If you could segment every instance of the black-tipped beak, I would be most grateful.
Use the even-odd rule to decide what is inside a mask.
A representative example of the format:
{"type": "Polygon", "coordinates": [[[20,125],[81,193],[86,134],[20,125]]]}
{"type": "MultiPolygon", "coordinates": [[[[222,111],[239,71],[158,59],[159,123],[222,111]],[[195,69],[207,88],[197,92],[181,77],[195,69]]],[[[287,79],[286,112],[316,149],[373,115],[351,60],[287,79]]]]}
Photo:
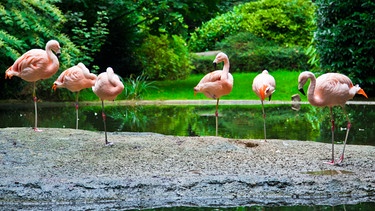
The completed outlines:
{"type": "Polygon", "coordinates": [[[213,65],[216,70],[217,64],[216,62],[215,62],[213,62],[213,65]]]}
{"type": "Polygon", "coordinates": [[[61,54],[62,53],[56,53],[57,58],[60,58],[61,54]]]}
{"type": "Polygon", "coordinates": [[[269,96],[269,102],[271,99],[272,95],[269,96]]]}
{"type": "Polygon", "coordinates": [[[303,89],[304,88],[299,89],[299,91],[304,95],[306,95],[303,89]]]}

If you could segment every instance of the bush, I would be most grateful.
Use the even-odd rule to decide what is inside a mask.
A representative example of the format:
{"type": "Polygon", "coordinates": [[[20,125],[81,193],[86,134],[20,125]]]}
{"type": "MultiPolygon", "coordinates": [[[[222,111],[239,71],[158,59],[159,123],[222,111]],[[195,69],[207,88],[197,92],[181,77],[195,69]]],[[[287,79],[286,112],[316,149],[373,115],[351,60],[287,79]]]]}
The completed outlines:
{"type": "Polygon", "coordinates": [[[315,7],[310,0],[262,0],[259,1],[247,3],[239,7],[235,8],[235,12],[242,14],[243,20],[241,23],[241,28],[258,36],[268,40],[272,40],[280,44],[287,46],[296,45],[303,46],[307,46],[311,39],[313,30],[315,29],[314,18],[315,7]]]}
{"type": "Polygon", "coordinates": [[[218,16],[205,23],[192,34],[189,43],[189,47],[191,51],[196,52],[202,51],[213,50],[217,42],[219,42],[227,36],[234,34],[241,30],[239,24],[242,20],[242,16],[233,12],[229,12],[218,16]]]}
{"type": "Polygon", "coordinates": [[[272,41],[268,41],[262,38],[260,38],[250,33],[243,32],[226,38],[216,46],[219,48],[229,56],[231,67],[231,72],[258,72],[265,69],[272,70],[278,69],[299,70],[308,68],[307,62],[308,58],[305,54],[303,48],[298,46],[290,47],[284,47],[272,41]]]}
{"type": "MultiPolygon", "coordinates": [[[[193,55],[192,57],[192,61],[194,68],[192,72],[194,74],[198,74],[202,73],[205,74],[210,72],[214,70],[213,62],[215,58],[216,55],[212,56],[201,56],[193,55]]],[[[216,68],[219,69],[220,69],[220,67],[216,68]]]]}
{"type": "Polygon", "coordinates": [[[184,40],[180,37],[176,35],[172,35],[170,38],[168,35],[161,35],[160,37],[149,35],[143,42],[141,46],[136,52],[137,59],[140,63],[141,68],[143,69],[143,73],[148,79],[153,80],[160,80],[167,79],[171,80],[182,79],[186,78],[190,73],[192,69],[189,52],[184,40]]]}
{"type": "Polygon", "coordinates": [[[375,33],[374,29],[375,21],[375,2],[364,0],[355,1],[345,0],[317,0],[316,3],[318,7],[317,14],[317,20],[318,28],[315,37],[317,52],[320,57],[320,64],[322,69],[326,72],[332,72],[330,71],[340,72],[349,76],[352,80],[354,84],[360,84],[368,92],[374,93],[375,78],[374,74],[375,68],[375,61],[374,57],[375,45],[375,33]]]}
{"type": "Polygon", "coordinates": [[[260,0],[239,5],[229,12],[218,16],[211,20],[205,23],[192,34],[189,43],[190,50],[195,52],[200,51],[214,50],[215,45],[227,37],[242,32],[250,32],[260,37],[271,40],[283,45],[288,46],[294,45],[307,46],[312,37],[312,31],[316,28],[313,21],[315,8],[310,0],[260,0]]]}

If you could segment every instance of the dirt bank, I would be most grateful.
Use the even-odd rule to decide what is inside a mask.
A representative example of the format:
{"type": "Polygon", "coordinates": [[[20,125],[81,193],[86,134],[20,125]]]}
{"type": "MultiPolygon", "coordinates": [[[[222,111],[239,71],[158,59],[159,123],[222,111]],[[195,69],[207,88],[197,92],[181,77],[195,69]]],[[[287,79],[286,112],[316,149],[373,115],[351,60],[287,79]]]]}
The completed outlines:
{"type": "MultiPolygon", "coordinates": [[[[331,166],[324,163],[330,159],[331,144],[286,140],[270,140],[266,143],[260,140],[238,140],[216,137],[179,137],[148,133],[109,133],[107,138],[115,144],[111,147],[104,147],[104,133],[69,129],[42,128],[43,132],[38,133],[29,128],[2,128],[0,132],[0,203],[4,206],[31,206],[43,204],[50,207],[69,206],[75,208],[137,208],[167,206],[214,206],[257,205],[338,204],[375,201],[375,147],[348,145],[345,163],[338,166],[331,166]]],[[[336,145],[337,154],[342,149],[342,145],[336,145]]]]}

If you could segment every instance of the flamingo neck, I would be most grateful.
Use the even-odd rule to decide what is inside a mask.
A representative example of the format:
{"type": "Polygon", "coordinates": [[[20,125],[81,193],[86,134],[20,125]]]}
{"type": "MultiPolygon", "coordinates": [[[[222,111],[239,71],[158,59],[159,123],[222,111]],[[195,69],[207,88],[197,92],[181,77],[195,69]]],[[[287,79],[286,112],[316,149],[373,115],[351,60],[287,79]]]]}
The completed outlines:
{"type": "Polygon", "coordinates": [[[229,60],[227,59],[226,59],[222,62],[224,62],[223,70],[222,74],[221,79],[228,79],[228,75],[230,66],[229,60]]]}
{"type": "Polygon", "coordinates": [[[310,78],[310,83],[309,85],[307,95],[309,103],[315,106],[319,106],[323,104],[322,103],[321,99],[317,96],[315,94],[316,82],[316,78],[313,74],[309,74],[308,78],[310,78]]]}
{"type": "MultiPolygon", "coordinates": [[[[59,62],[57,57],[52,51],[51,47],[48,44],[46,47],[46,52],[48,57],[51,62],[52,65],[57,65],[57,68],[59,68],[59,62]]],[[[51,68],[54,69],[55,69],[55,67],[51,68]]]]}

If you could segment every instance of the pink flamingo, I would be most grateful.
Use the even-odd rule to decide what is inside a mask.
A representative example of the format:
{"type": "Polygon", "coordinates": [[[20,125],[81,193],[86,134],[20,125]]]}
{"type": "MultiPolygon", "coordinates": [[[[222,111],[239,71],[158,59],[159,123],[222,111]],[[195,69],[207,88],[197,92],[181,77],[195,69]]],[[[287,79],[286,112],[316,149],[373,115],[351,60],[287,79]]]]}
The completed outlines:
{"type": "Polygon", "coordinates": [[[39,49],[33,49],[28,51],[16,60],[13,65],[6,70],[5,75],[5,79],[15,76],[19,77],[28,82],[33,82],[33,97],[35,113],[35,124],[34,131],[42,131],[37,128],[37,107],[36,86],[35,84],[38,80],[50,78],[57,72],[59,68],[59,64],[58,57],[56,57],[60,55],[60,47],[59,43],[55,40],[49,40],[46,45],[45,50],[39,49]],[[55,51],[56,55],[53,53],[55,51]]]}
{"type": "Polygon", "coordinates": [[[346,116],[347,122],[347,130],[342,153],[337,163],[341,163],[344,159],[344,153],[347,140],[349,132],[351,125],[349,118],[345,110],[345,104],[348,100],[353,98],[355,94],[359,94],[364,95],[367,99],[367,96],[363,89],[361,89],[358,85],[354,86],[351,81],[348,77],[342,74],[336,73],[328,73],[324,74],[317,78],[315,76],[312,72],[307,71],[300,73],[298,80],[298,87],[302,94],[304,94],[303,87],[309,78],[311,81],[309,86],[307,95],[309,103],[314,106],[323,107],[327,106],[330,108],[330,112],[332,127],[331,125],[332,139],[332,159],[328,163],[333,165],[335,164],[334,155],[334,120],[333,116],[332,107],[337,105],[342,107],[343,111],[346,116]]]}
{"type": "Polygon", "coordinates": [[[97,78],[97,76],[89,71],[83,63],[80,63],[68,69],[61,73],[60,75],[54,83],[52,87],[56,92],[57,87],[58,88],[66,88],[71,91],[76,93],[76,101],[75,105],[76,111],[76,129],[78,129],[78,108],[79,110],[78,99],[80,90],[94,86],[97,78]]]}
{"type": "Polygon", "coordinates": [[[267,70],[263,70],[263,72],[255,77],[253,81],[252,88],[253,90],[260,99],[261,100],[263,116],[264,124],[264,137],[266,142],[266,121],[265,123],[266,116],[264,108],[264,104],[263,101],[268,97],[271,101],[271,97],[274,92],[276,87],[276,83],[274,77],[269,74],[267,70]]]}
{"type": "Polygon", "coordinates": [[[199,92],[203,93],[207,98],[217,99],[215,115],[216,117],[216,137],[218,134],[218,110],[219,100],[221,96],[228,95],[232,91],[233,85],[233,76],[229,72],[230,65],[228,57],[225,53],[221,52],[217,54],[217,55],[213,62],[214,67],[216,68],[217,63],[224,62],[223,70],[216,70],[205,75],[200,81],[196,87],[194,87],[194,92],[195,94],[199,92]]]}
{"type": "Polygon", "coordinates": [[[108,146],[112,145],[114,143],[108,142],[107,138],[106,125],[106,116],[104,110],[104,100],[108,100],[112,101],[123,91],[124,87],[123,83],[121,82],[119,78],[114,72],[112,68],[108,67],[106,71],[98,75],[95,85],[92,88],[93,92],[101,99],[102,103],[102,116],[104,125],[105,135],[105,145],[108,146]]]}

